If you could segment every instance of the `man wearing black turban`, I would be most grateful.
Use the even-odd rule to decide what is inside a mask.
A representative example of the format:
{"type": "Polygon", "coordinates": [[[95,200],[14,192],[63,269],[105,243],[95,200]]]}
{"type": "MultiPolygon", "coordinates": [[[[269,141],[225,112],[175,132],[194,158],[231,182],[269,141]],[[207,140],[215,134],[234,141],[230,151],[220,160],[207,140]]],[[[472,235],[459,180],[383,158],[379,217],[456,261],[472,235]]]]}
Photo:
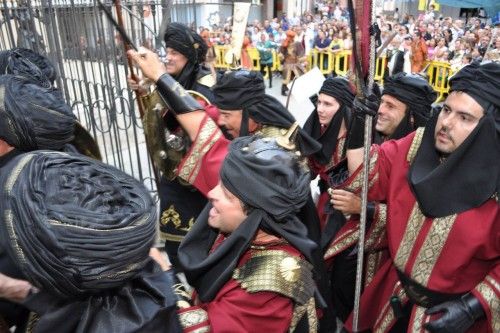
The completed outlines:
{"type": "MultiPolygon", "coordinates": [[[[364,103],[372,108],[376,114],[375,127],[372,140],[378,145],[385,141],[402,138],[419,127],[424,126],[432,114],[432,104],[436,98],[436,94],[428,82],[418,76],[399,73],[385,79],[382,95],[378,105],[378,98],[369,97],[364,103]]],[[[333,206],[336,211],[353,216],[340,229],[336,228],[336,236],[329,244],[324,257],[328,260],[334,259],[333,268],[333,278],[341,279],[342,283],[336,282],[343,287],[338,290],[341,295],[340,299],[339,315],[342,319],[346,319],[353,307],[354,286],[356,261],[356,253],[354,249],[357,244],[359,230],[358,225],[359,215],[361,211],[361,202],[359,194],[335,187],[331,190],[333,206]],[[346,265],[339,265],[340,261],[346,265]]],[[[369,283],[375,272],[382,264],[387,256],[386,251],[373,250],[367,254],[366,259],[368,263],[365,272],[365,284],[369,283]]],[[[378,225],[385,224],[386,212],[386,206],[385,202],[371,201],[367,203],[367,219],[370,223],[378,225]]],[[[364,131],[364,122],[358,116],[351,124],[347,142],[347,150],[362,147],[364,137],[358,134],[364,131]]],[[[356,98],[353,104],[359,103],[356,98]]]]}
{"type": "Polygon", "coordinates": [[[310,191],[308,171],[302,158],[278,145],[274,138],[241,137],[234,140],[221,168],[219,184],[207,194],[211,204],[205,208],[179,247],[179,257],[189,283],[195,288],[200,304],[180,310],[180,322],[196,313],[198,320],[189,322],[186,328],[202,328],[216,332],[226,331],[237,332],[255,332],[259,330],[270,332],[316,332],[315,287],[312,275],[312,252],[316,245],[307,238],[307,230],[296,214],[306,202],[310,191]]]}
{"type": "MultiPolygon", "coordinates": [[[[427,81],[419,76],[401,73],[385,78],[383,91],[380,99],[374,94],[363,101],[356,99],[353,103],[363,108],[370,109],[372,114],[376,114],[372,142],[378,144],[393,139],[400,139],[420,127],[424,126],[432,114],[432,104],[435,100],[437,95],[427,81]]],[[[333,191],[336,203],[335,208],[346,214],[359,214],[361,209],[359,196],[347,191],[337,189],[333,191]]],[[[350,126],[346,149],[356,149],[362,147],[364,138],[361,134],[364,130],[364,116],[359,114],[350,126]]],[[[385,208],[376,203],[370,203],[368,207],[368,213],[371,220],[383,217],[385,208]]]]}
{"type": "MultiPolygon", "coordinates": [[[[261,73],[255,71],[239,70],[226,72],[212,88],[214,96],[214,104],[218,107],[220,115],[218,121],[219,126],[225,128],[233,138],[243,136],[258,134],[266,137],[282,135],[296,123],[295,118],[277,99],[265,93],[265,86],[261,73]]],[[[307,157],[320,149],[320,146],[309,134],[297,127],[296,140],[298,150],[307,157]]]]}
{"type": "Polygon", "coordinates": [[[0,225],[0,249],[14,273],[13,277],[29,281],[36,289],[24,300],[23,305],[30,310],[35,321],[30,320],[28,330],[35,332],[147,332],[181,332],[176,317],[175,298],[172,289],[172,275],[162,271],[149,255],[149,251],[154,241],[156,227],[156,207],[146,188],[136,180],[115,168],[83,156],[50,151],[38,151],[19,155],[3,166],[0,176],[0,212],[2,217],[0,225]]]}
{"type": "MultiPolygon", "coordinates": [[[[217,111],[215,107],[209,104],[214,100],[210,87],[215,83],[215,79],[207,68],[203,66],[208,47],[202,37],[185,25],[180,23],[172,23],[167,26],[164,38],[166,50],[166,61],[163,66],[165,71],[172,76],[184,89],[192,91],[196,94],[201,94],[199,101],[204,108],[206,113],[212,117],[217,117],[217,111]]],[[[161,237],[165,242],[165,248],[175,267],[178,267],[176,257],[179,243],[207,202],[203,194],[196,189],[175,177],[169,177],[164,170],[159,170],[163,172],[158,190],[160,199],[160,208],[162,213],[160,217],[160,225],[161,237]]],[[[169,136],[182,143],[176,146],[167,140],[165,146],[174,153],[165,156],[180,156],[171,163],[173,169],[182,157],[190,143],[174,115],[169,111],[163,118],[168,134],[163,136],[169,136]]],[[[148,113],[153,113],[158,104],[165,106],[165,102],[158,95],[158,91],[154,92],[141,98],[148,113]]],[[[129,79],[129,85],[133,88],[138,88],[137,82],[129,79]]],[[[156,137],[148,139],[149,143],[164,139],[156,137]]],[[[168,104],[167,108],[176,107],[168,104]]],[[[149,152],[153,155],[157,152],[149,152]]],[[[163,125],[161,131],[164,131],[163,125]]]]}
{"type": "MultiPolygon", "coordinates": [[[[377,331],[404,330],[439,332],[497,332],[500,324],[498,301],[500,278],[499,270],[500,208],[498,197],[500,184],[500,65],[495,63],[480,65],[475,63],[465,67],[450,79],[450,92],[441,111],[430,119],[426,126],[397,141],[391,141],[372,148],[369,170],[370,188],[368,199],[387,202],[387,218],[385,224],[371,224],[367,234],[367,251],[379,247],[387,247],[390,257],[378,271],[362,294],[359,329],[377,331]]],[[[347,151],[351,171],[356,169],[345,185],[350,191],[360,191],[360,162],[361,149],[347,151]],[[358,156],[351,160],[350,153],[358,156]]],[[[370,112],[370,109],[359,108],[357,113],[370,112]]]]}
{"type": "MultiPolygon", "coordinates": [[[[223,111],[219,119],[219,126],[227,125],[228,132],[235,135],[247,135],[251,132],[266,137],[280,137],[290,150],[299,150],[303,155],[308,155],[318,150],[320,146],[317,142],[296,126],[295,120],[288,110],[278,101],[271,96],[266,95],[262,77],[259,72],[237,71],[224,74],[214,90],[214,104],[223,111]],[[229,123],[225,120],[233,111],[241,116],[238,120],[238,124],[229,123]]],[[[130,53],[141,67],[145,76],[155,81],[162,97],[176,113],[176,118],[193,141],[191,147],[180,162],[176,172],[179,178],[193,185],[202,193],[206,195],[217,184],[219,169],[226,154],[229,142],[222,134],[216,123],[202,111],[202,107],[166,72],[156,55],[148,51],[142,53],[130,53]]]]}

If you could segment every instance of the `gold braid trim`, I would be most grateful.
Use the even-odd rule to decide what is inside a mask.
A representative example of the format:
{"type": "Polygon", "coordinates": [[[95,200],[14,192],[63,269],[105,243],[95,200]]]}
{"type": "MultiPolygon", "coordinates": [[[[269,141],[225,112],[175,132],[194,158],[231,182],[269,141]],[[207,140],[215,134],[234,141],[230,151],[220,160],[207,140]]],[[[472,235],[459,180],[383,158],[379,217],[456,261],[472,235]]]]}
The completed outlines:
{"type": "Polygon", "coordinates": [[[411,272],[412,279],[424,286],[427,286],[429,280],[432,272],[440,255],[453,226],[457,216],[456,214],[438,218],[436,218],[432,221],[432,225],[416,258],[411,272]]]}
{"type": "Polygon", "coordinates": [[[412,315],[411,326],[409,331],[409,333],[426,332],[427,332],[424,328],[425,323],[430,319],[430,316],[429,316],[425,314],[426,309],[425,307],[415,306],[414,309],[414,314],[412,315]]]}
{"type": "Polygon", "coordinates": [[[36,313],[32,312],[30,312],[28,320],[28,324],[27,324],[25,332],[27,333],[31,333],[35,331],[36,325],[38,322],[40,318],[36,313]]]}
{"type": "Polygon", "coordinates": [[[417,152],[421,144],[423,136],[425,129],[425,127],[419,127],[416,131],[409,150],[407,154],[407,160],[409,164],[412,164],[416,155],[417,152]]]}
{"type": "Polygon", "coordinates": [[[216,124],[210,117],[206,116],[206,120],[200,130],[192,148],[181,163],[181,167],[178,174],[181,179],[191,184],[193,184],[200,170],[202,159],[208,151],[217,141],[222,135],[216,124]]]}
{"type": "Polygon", "coordinates": [[[377,202],[377,210],[373,227],[371,227],[371,231],[365,242],[365,250],[373,250],[376,245],[380,242],[382,238],[385,234],[387,217],[387,205],[383,203],[377,202]]]}
{"type": "Polygon", "coordinates": [[[354,229],[350,230],[344,234],[340,237],[335,239],[330,245],[327,249],[324,255],[324,259],[327,260],[333,257],[342,251],[351,246],[357,244],[359,237],[359,228],[354,229]]]}
{"type": "MultiPolygon", "coordinates": [[[[355,176],[344,189],[351,192],[356,193],[361,191],[363,175],[362,168],[362,164],[357,171],[355,176]]],[[[378,160],[378,150],[373,150],[370,157],[368,176],[371,178],[369,182],[369,188],[373,186],[373,185],[378,179],[378,171],[374,176],[373,173],[376,164],[378,160]]]]}
{"type": "Polygon", "coordinates": [[[491,317],[491,321],[490,325],[493,332],[500,332],[500,302],[498,294],[500,293],[499,283],[489,276],[487,276],[484,281],[477,285],[475,289],[481,296],[485,302],[488,306],[491,317]]]}
{"type": "Polygon", "coordinates": [[[315,288],[315,284],[312,275],[312,265],[306,261],[298,257],[292,255],[282,250],[263,250],[254,252],[251,258],[242,266],[235,269],[233,274],[233,278],[240,283],[242,289],[250,293],[262,291],[268,291],[278,293],[290,298],[296,303],[303,305],[307,303],[313,295],[315,288]]]}
{"type": "Polygon", "coordinates": [[[309,301],[305,304],[301,305],[295,305],[290,326],[289,332],[294,332],[298,323],[304,315],[308,315],[307,316],[309,331],[311,333],[317,332],[318,326],[318,322],[316,312],[315,302],[314,297],[311,297],[309,301]]]}
{"type": "Polygon", "coordinates": [[[208,315],[206,311],[198,307],[192,307],[194,308],[184,311],[179,311],[178,315],[181,326],[186,330],[193,326],[199,325],[206,322],[207,325],[190,332],[195,332],[199,333],[210,332],[210,326],[208,320],[208,315]]]}
{"type": "MultiPolygon", "coordinates": [[[[379,315],[374,326],[373,333],[382,333],[387,332],[392,325],[394,325],[396,319],[391,305],[390,304],[388,299],[382,310],[379,315]]],[[[392,295],[397,295],[403,305],[409,300],[402,286],[400,281],[398,280],[393,289],[392,295]]]]}

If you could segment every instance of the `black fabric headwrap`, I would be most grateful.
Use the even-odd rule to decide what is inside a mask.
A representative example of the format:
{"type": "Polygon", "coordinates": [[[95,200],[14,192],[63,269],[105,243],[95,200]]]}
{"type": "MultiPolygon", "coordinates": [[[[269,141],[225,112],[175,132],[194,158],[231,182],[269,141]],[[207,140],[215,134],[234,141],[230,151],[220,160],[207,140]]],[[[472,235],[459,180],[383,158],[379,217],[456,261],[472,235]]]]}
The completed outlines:
{"type": "Polygon", "coordinates": [[[9,50],[0,52],[0,74],[10,74],[27,78],[41,86],[47,88],[52,88],[57,77],[57,71],[50,61],[45,57],[31,50],[22,48],[16,48],[9,50]]]}
{"type": "Polygon", "coordinates": [[[0,177],[0,211],[4,220],[0,225],[0,244],[19,267],[26,279],[41,290],[26,301],[25,305],[41,315],[40,324],[61,331],[54,323],[63,323],[62,327],[73,325],[68,331],[89,331],[82,328],[93,328],[100,332],[113,331],[123,321],[128,322],[123,332],[134,332],[148,324],[156,315],[174,304],[174,299],[169,289],[171,282],[151,260],[148,254],[154,241],[156,220],[156,207],[146,188],[136,180],[115,168],[80,155],[71,155],[59,152],[39,151],[18,156],[3,168],[0,177]]]}
{"type": "Polygon", "coordinates": [[[214,95],[214,99],[213,103],[220,109],[227,110],[240,110],[257,102],[265,96],[265,85],[261,73],[254,71],[238,70],[236,71],[227,71],[219,78],[217,82],[212,88],[214,95]]]}
{"type": "MultiPolygon", "coordinates": [[[[283,104],[274,97],[266,94],[256,103],[244,108],[244,112],[248,112],[248,116],[256,122],[263,125],[274,126],[287,129],[291,127],[296,121],[294,117],[283,105],[283,104]]],[[[308,156],[317,152],[321,149],[321,144],[314,139],[305,131],[301,128],[298,128],[298,132],[296,138],[298,149],[304,156],[308,156]]]]}
{"type": "Polygon", "coordinates": [[[355,96],[351,87],[348,81],[339,77],[334,78],[329,78],[325,80],[318,94],[326,94],[336,99],[340,105],[340,107],[323,133],[321,131],[321,125],[318,117],[317,108],[313,111],[304,124],[304,131],[321,144],[322,146],[321,150],[314,154],[315,159],[321,164],[325,165],[329,163],[336,148],[338,136],[342,121],[345,121],[346,127],[349,128],[352,103],[355,96]]]}
{"type": "Polygon", "coordinates": [[[211,301],[220,289],[231,277],[239,259],[249,247],[259,228],[269,233],[282,237],[303,254],[308,261],[312,262],[312,251],[316,248],[316,244],[307,238],[307,228],[295,215],[308,199],[310,190],[308,172],[299,162],[294,154],[277,146],[274,140],[269,140],[252,137],[241,137],[233,141],[220,172],[221,183],[251,209],[245,221],[233,232],[212,253],[210,251],[219,232],[208,226],[208,215],[211,205],[206,207],[182,242],[179,249],[179,258],[189,283],[194,286],[203,302],[211,301]]]}
{"type": "Polygon", "coordinates": [[[387,94],[397,99],[408,106],[408,111],[405,118],[403,119],[398,127],[405,127],[403,128],[397,128],[395,132],[389,139],[398,139],[405,136],[410,132],[419,127],[425,126],[426,123],[431,116],[432,104],[436,99],[437,95],[428,82],[419,76],[415,75],[408,75],[405,73],[400,73],[387,77],[384,81],[383,95],[387,94]],[[413,125],[412,127],[410,119],[413,118],[413,125]]]}
{"type": "Polygon", "coordinates": [[[74,129],[76,118],[69,107],[59,94],[54,94],[54,89],[46,89],[25,78],[9,75],[1,75],[0,80],[0,138],[9,144],[23,151],[30,151],[39,149],[59,150],[74,139],[74,129]]]}
{"type": "MultiPolygon", "coordinates": [[[[288,129],[296,122],[294,116],[284,107],[282,103],[272,96],[265,94],[265,85],[261,73],[253,71],[239,70],[238,71],[226,72],[212,89],[214,93],[214,104],[219,108],[225,110],[242,110],[242,119],[240,129],[240,136],[244,136],[249,135],[248,130],[248,117],[261,125],[265,125],[288,129]]],[[[303,130],[299,128],[296,140],[301,153],[308,156],[316,152],[321,149],[321,145],[303,130]]]]}
{"type": "Polygon", "coordinates": [[[481,205],[500,190],[500,89],[500,64],[491,63],[486,65],[473,64],[466,66],[450,80],[451,91],[463,92],[475,99],[484,109],[485,113],[475,128],[458,148],[448,156],[444,162],[440,163],[440,154],[435,148],[435,128],[438,115],[433,118],[426,127],[422,142],[408,175],[410,185],[423,213],[430,217],[440,217],[463,212],[481,205]]]}
{"type": "Polygon", "coordinates": [[[196,33],[183,24],[174,22],[168,25],[164,38],[165,46],[174,49],[184,55],[188,60],[181,73],[173,77],[186,89],[191,89],[196,81],[198,72],[200,71],[200,64],[204,63],[208,47],[201,36],[196,33]]]}

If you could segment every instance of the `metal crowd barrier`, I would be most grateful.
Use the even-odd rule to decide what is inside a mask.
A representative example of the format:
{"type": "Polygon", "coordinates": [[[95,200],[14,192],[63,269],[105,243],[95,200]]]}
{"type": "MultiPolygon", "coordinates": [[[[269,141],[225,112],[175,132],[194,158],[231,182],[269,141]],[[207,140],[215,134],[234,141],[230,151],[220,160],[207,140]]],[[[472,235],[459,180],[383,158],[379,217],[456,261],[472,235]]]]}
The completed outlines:
{"type": "MultiPolygon", "coordinates": [[[[307,56],[307,71],[317,66],[323,74],[327,75],[333,72],[337,75],[346,77],[350,69],[351,51],[347,50],[334,53],[315,50],[312,50],[307,56]]],[[[446,62],[433,61],[430,62],[426,72],[429,83],[438,94],[437,102],[443,101],[449,91],[448,79],[453,73],[450,64],[446,62]]],[[[387,59],[385,56],[377,58],[374,80],[382,85],[387,65],[387,59]]],[[[221,69],[227,69],[231,66],[224,61],[224,55],[231,46],[225,45],[220,46],[214,46],[216,51],[217,59],[215,63],[215,67],[221,69]]],[[[252,62],[252,66],[251,70],[260,71],[260,58],[258,50],[252,47],[246,49],[252,62]]],[[[272,72],[281,71],[281,60],[277,51],[272,51],[273,55],[273,61],[272,72]]],[[[269,75],[266,68],[266,77],[269,75]]]]}

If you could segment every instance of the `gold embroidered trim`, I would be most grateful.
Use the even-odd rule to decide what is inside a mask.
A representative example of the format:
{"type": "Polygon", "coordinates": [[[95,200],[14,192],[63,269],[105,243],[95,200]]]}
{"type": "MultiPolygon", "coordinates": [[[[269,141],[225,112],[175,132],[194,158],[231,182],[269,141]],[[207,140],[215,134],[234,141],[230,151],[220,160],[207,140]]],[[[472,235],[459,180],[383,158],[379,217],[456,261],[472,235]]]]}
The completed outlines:
{"type": "Polygon", "coordinates": [[[199,133],[193,147],[186,157],[178,176],[192,185],[200,170],[202,159],[206,153],[216,142],[221,137],[221,133],[218,129],[217,126],[213,120],[207,116],[206,121],[199,133]]]}
{"type": "Polygon", "coordinates": [[[439,218],[435,218],[432,222],[430,230],[418,254],[412,269],[412,279],[424,286],[427,286],[430,277],[433,269],[440,255],[455,221],[457,214],[439,218]]]}
{"type": "MultiPolygon", "coordinates": [[[[193,326],[201,324],[208,321],[208,315],[206,311],[200,308],[196,308],[194,309],[179,313],[178,315],[181,326],[185,329],[187,329],[193,326]]],[[[197,332],[209,332],[210,326],[199,328],[203,330],[197,332]]]]}
{"type": "Polygon", "coordinates": [[[499,293],[500,293],[500,285],[495,279],[488,275],[485,279],[489,284],[491,284],[494,289],[496,289],[496,292],[499,293]]]}
{"type": "Polygon", "coordinates": [[[376,203],[378,209],[378,213],[376,217],[375,225],[372,227],[372,231],[368,237],[365,242],[365,249],[368,250],[373,249],[374,246],[379,243],[385,232],[387,217],[387,205],[382,203],[376,203]]]}
{"type": "Polygon", "coordinates": [[[366,286],[370,283],[374,276],[376,268],[377,262],[377,253],[368,253],[367,256],[366,261],[365,280],[364,285],[366,286]]]}
{"type": "MultiPolygon", "coordinates": [[[[383,333],[387,331],[391,325],[393,325],[395,320],[395,316],[392,308],[388,299],[386,304],[385,304],[376,321],[373,332],[376,333],[383,333]]],[[[401,282],[398,280],[394,287],[392,295],[397,295],[401,302],[404,304],[406,303],[408,299],[404,290],[401,285],[401,282]]]]}
{"type": "Polygon", "coordinates": [[[384,250],[378,250],[380,251],[372,252],[367,254],[367,260],[365,278],[365,283],[364,281],[365,288],[372,281],[375,274],[380,266],[380,264],[383,253],[384,250]]]}
{"type": "Polygon", "coordinates": [[[332,168],[337,164],[344,158],[343,155],[344,147],[346,139],[345,137],[341,137],[343,138],[339,138],[337,142],[337,146],[328,164],[326,165],[325,170],[328,170],[332,168]]]}
{"type": "Polygon", "coordinates": [[[415,135],[412,141],[412,143],[409,150],[407,154],[407,160],[409,164],[412,164],[416,155],[417,152],[421,144],[425,128],[426,127],[421,127],[416,130],[415,135]]]}
{"type": "Polygon", "coordinates": [[[287,134],[288,130],[285,128],[276,127],[276,126],[263,125],[259,130],[255,132],[255,135],[258,135],[264,137],[273,138],[278,137],[282,137],[287,134]]]}
{"type": "Polygon", "coordinates": [[[341,238],[337,241],[335,241],[329,246],[324,255],[324,259],[327,260],[331,258],[346,248],[352,245],[357,243],[359,239],[359,229],[357,228],[347,233],[348,235],[341,238]]]}
{"type": "Polygon", "coordinates": [[[309,333],[317,332],[318,323],[315,306],[315,302],[314,297],[311,297],[307,303],[302,305],[296,305],[293,312],[289,332],[294,332],[298,323],[303,316],[307,314],[308,323],[309,327],[309,333]]]}
{"type": "Polygon", "coordinates": [[[484,300],[488,305],[491,316],[492,321],[491,326],[493,332],[500,332],[500,302],[499,298],[497,294],[491,285],[489,285],[490,280],[487,279],[488,283],[484,282],[484,281],[479,284],[475,288],[477,292],[481,294],[481,295],[484,300]]]}
{"type": "Polygon", "coordinates": [[[183,239],[186,236],[184,235],[177,235],[160,231],[160,238],[165,241],[176,242],[180,243],[183,239]]]}
{"type": "Polygon", "coordinates": [[[262,291],[269,291],[278,293],[290,298],[298,304],[305,304],[313,296],[314,288],[314,281],[312,275],[312,265],[306,261],[298,257],[293,256],[286,252],[281,250],[265,250],[252,253],[252,257],[242,266],[234,270],[233,278],[240,283],[242,289],[250,293],[262,291]]]}
{"type": "Polygon", "coordinates": [[[34,332],[37,324],[40,318],[37,313],[31,312],[29,314],[28,321],[25,332],[28,333],[34,332]]]}
{"type": "MultiPolygon", "coordinates": [[[[345,189],[354,193],[355,193],[359,192],[362,186],[362,175],[363,173],[361,168],[353,180],[345,187],[345,189]]],[[[368,175],[372,175],[374,169],[378,159],[378,151],[373,149],[370,159],[368,175]]],[[[378,180],[378,171],[369,182],[369,187],[372,187],[374,183],[378,180]]]]}
{"type": "Polygon", "coordinates": [[[411,323],[411,327],[409,333],[412,332],[416,333],[417,332],[424,332],[424,323],[425,325],[424,319],[429,316],[425,315],[426,308],[418,306],[415,306],[414,309],[415,312],[413,318],[413,322],[411,323]]]}
{"type": "Polygon", "coordinates": [[[408,260],[418,235],[422,227],[425,220],[425,217],[418,207],[418,203],[415,204],[409,218],[403,238],[399,247],[397,251],[394,263],[399,270],[403,272],[405,271],[405,266],[408,260]]]}

